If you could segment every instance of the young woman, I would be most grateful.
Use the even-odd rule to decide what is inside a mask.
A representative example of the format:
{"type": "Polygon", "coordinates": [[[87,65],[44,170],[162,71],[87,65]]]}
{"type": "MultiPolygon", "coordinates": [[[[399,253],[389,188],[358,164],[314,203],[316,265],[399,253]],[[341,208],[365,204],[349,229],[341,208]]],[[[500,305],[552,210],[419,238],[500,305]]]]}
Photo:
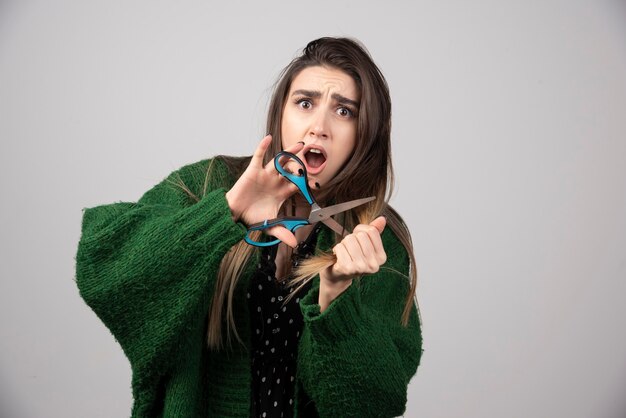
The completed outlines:
{"type": "MultiPolygon", "coordinates": [[[[77,281],[81,295],[119,341],[132,366],[133,417],[393,417],[405,411],[407,386],[418,366],[422,351],[420,321],[415,300],[416,277],[415,262],[409,231],[398,214],[386,203],[393,181],[390,147],[391,105],[386,81],[363,47],[352,39],[323,38],[313,41],[284,70],[270,102],[267,126],[269,135],[262,139],[252,157],[239,158],[220,156],[181,168],[142,196],[137,203],[119,203],[86,209],[77,256],[77,281]],[[261,249],[243,241],[249,225],[282,215],[308,216],[311,208],[294,186],[276,171],[272,159],[281,149],[296,154],[305,164],[310,186],[320,207],[374,195],[377,199],[336,217],[350,234],[342,237],[320,223],[296,229],[295,234],[278,225],[255,239],[264,241],[270,234],[283,242],[261,249]]],[[[295,173],[299,167],[287,159],[284,167],[295,173]]]]}

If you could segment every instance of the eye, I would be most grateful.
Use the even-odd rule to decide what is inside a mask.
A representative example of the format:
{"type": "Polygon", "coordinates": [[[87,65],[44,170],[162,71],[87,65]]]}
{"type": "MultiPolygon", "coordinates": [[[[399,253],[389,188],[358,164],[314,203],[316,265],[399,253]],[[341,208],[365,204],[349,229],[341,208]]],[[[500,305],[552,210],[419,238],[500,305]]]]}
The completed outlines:
{"type": "Polygon", "coordinates": [[[337,109],[337,113],[338,115],[343,117],[350,118],[354,117],[355,113],[353,110],[347,107],[342,106],[337,109]]]}
{"type": "Polygon", "coordinates": [[[296,101],[296,104],[301,108],[307,110],[311,108],[312,106],[312,104],[310,100],[308,99],[300,99],[296,101]]]}

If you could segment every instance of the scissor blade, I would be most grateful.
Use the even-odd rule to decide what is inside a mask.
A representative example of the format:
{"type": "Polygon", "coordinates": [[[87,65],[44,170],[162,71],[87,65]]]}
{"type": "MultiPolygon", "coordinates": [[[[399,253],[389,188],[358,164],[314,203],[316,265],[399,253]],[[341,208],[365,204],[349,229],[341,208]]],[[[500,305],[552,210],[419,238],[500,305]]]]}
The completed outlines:
{"type": "Polygon", "coordinates": [[[342,203],[319,209],[315,209],[310,213],[309,219],[311,223],[323,221],[330,218],[333,215],[343,212],[371,201],[376,199],[375,195],[370,197],[364,198],[342,203]]]}
{"type": "Polygon", "coordinates": [[[348,231],[341,225],[331,217],[330,217],[326,219],[322,221],[322,222],[335,232],[340,235],[343,236],[347,235],[348,231]]]}

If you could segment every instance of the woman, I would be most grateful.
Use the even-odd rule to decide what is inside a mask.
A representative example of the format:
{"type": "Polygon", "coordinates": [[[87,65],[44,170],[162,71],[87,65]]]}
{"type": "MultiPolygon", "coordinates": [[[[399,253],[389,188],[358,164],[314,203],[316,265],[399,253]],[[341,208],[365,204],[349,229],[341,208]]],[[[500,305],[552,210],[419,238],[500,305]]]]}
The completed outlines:
{"type": "MultiPolygon", "coordinates": [[[[133,368],[133,417],[304,417],[381,417],[401,415],[405,411],[407,384],[417,369],[422,351],[419,315],[414,300],[416,281],[415,262],[409,233],[400,216],[385,202],[393,177],[390,155],[391,105],[386,81],[363,47],[350,38],[323,38],[313,41],[284,70],[272,98],[268,116],[268,131],[251,158],[217,157],[181,168],[141,197],[137,203],[118,203],[85,210],[77,260],[77,282],[82,296],[119,341],[133,368]],[[343,238],[319,223],[292,232],[277,226],[267,232],[283,242],[261,250],[243,241],[248,225],[285,214],[307,217],[310,207],[293,186],[276,172],[272,159],[282,149],[298,155],[307,168],[309,183],[320,206],[371,196],[378,199],[351,210],[338,219],[350,233],[343,238]]],[[[291,160],[285,167],[295,172],[297,168],[291,160]]]]}

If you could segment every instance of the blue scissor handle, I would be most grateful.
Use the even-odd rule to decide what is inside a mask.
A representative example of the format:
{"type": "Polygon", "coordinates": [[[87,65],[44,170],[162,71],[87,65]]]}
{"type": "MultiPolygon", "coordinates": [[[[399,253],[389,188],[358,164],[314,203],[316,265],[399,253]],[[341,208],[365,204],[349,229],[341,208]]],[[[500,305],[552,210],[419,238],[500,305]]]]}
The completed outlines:
{"type": "Polygon", "coordinates": [[[281,151],[274,157],[274,164],[277,171],[291,182],[297,186],[302,194],[310,205],[311,205],[315,202],[313,198],[310,190],[308,185],[308,181],[306,168],[304,164],[295,154],[285,151],[281,151]],[[288,172],[280,165],[279,160],[282,156],[286,156],[296,161],[301,166],[303,171],[303,175],[299,176],[293,174],[288,172]]]}
{"type": "Polygon", "coordinates": [[[300,227],[310,224],[309,223],[308,219],[287,217],[285,218],[278,218],[255,224],[249,227],[244,240],[249,244],[260,247],[272,246],[277,244],[281,241],[277,239],[267,242],[261,242],[252,240],[249,236],[251,231],[259,230],[263,230],[277,225],[281,225],[293,232],[300,227]]]}

